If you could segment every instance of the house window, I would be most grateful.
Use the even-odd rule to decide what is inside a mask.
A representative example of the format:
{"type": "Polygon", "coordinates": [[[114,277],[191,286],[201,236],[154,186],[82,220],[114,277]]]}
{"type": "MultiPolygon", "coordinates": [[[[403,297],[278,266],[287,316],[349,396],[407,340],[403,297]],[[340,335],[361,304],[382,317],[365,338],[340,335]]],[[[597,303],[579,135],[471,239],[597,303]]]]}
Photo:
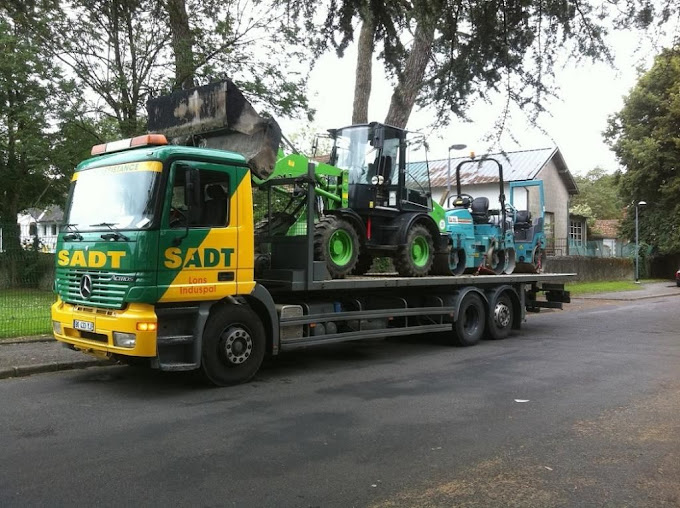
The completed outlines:
{"type": "Polygon", "coordinates": [[[583,245],[583,222],[574,220],[570,221],[569,237],[572,243],[576,245],[583,245]]]}

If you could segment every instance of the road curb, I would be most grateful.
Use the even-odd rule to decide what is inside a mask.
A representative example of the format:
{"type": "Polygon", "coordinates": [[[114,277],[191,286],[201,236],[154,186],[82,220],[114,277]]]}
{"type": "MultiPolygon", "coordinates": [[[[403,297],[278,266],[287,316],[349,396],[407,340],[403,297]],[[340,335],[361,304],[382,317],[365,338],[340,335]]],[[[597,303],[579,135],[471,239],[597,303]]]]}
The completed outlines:
{"type": "Polygon", "coordinates": [[[680,292],[677,293],[661,294],[630,297],[616,298],[610,296],[606,297],[588,296],[572,296],[571,299],[574,300],[589,300],[612,301],[630,301],[643,300],[657,298],[671,297],[680,296],[680,292]]]}
{"type": "Polygon", "coordinates": [[[33,336],[17,337],[2,339],[0,339],[0,346],[5,345],[16,344],[33,343],[48,342],[52,342],[56,340],[53,336],[49,335],[41,335],[37,336],[33,336]]]}
{"type": "Polygon", "coordinates": [[[0,369],[0,379],[30,376],[34,374],[78,369],[82,369],[95,366],[108,366],[116,364],[110,360],[85,360],[74,362],[54,362],[24,366],[18,366],[0,369]]]}

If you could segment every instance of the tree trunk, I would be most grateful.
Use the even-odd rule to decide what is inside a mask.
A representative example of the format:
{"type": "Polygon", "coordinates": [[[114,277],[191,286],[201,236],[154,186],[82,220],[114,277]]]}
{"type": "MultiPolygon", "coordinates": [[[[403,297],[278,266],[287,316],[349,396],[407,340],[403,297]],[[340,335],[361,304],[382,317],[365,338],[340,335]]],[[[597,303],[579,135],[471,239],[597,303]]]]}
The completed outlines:
{"type": "Polygon", "coordinates": [[[189,24],[189,18],[187,13],[185,0],[167,0],[166,6],[168,13],[170,28],[172,35],[172,45],[174,54],[175,66],[175,89],[187,89],[195,86],[194,75],[194,60],[193,47],[194,43],[193,38],[189,24]]]}
{"type": "Polygon", "coordinates": [[[404,71],[399,77],[399,81],[392,95],[390,107],[385,120],[386,124],[401,128],[405,128],[422,85],[425,72],[431,54],[434,37],[434,24],[426,19],[418,22],[412,48],[405,65],[404,71]]]}
{"type": "Polygon", "coordinates": [[[359,124],[368,123],[368,106],[371,92],[372,78],[372,58],[374,50],[374,41],[375,27],[372,14],[367,13],[361,28],[358,46],[354,99],[353,105],[352,124],[359,124]]]}
{"type": "Polygon", "coordinates": [[[6,286],[12,288],[20,287],[22,283],[21,271],[22,253],[20,238],[20,228],[17,222],[18,207],[16,198],[10,198],[10,203],[7,203],[7,215],[3,218],[5,222],[0,225],[2,228],[2,245],[4,253],[2,266],[0,266],[0,277],[5,276],[6,280],[0,282],[0,287],[6,286]]]}

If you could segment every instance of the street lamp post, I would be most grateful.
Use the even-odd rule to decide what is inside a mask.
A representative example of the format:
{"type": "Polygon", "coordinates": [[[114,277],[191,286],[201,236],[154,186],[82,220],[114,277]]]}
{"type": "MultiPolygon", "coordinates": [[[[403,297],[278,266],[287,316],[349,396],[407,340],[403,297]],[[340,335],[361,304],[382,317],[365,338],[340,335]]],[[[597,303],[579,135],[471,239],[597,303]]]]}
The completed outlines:
{"type": "Polygon", "coordinates": [[[639,211],[639,206],[645,206],[647,203],[644,201],[640,201],[635,204],[635,283],[639,283],[639,223],[638,219],[639,211]]]}
{"type": "Polygon", "coordinates": [[[451,185],[451,150],[462,150],[468,147],[464,144],[454,144],[448,147],[448,155],[447,178],[447,185],[446,202],[447,204],[450,197],[451,185]]]}

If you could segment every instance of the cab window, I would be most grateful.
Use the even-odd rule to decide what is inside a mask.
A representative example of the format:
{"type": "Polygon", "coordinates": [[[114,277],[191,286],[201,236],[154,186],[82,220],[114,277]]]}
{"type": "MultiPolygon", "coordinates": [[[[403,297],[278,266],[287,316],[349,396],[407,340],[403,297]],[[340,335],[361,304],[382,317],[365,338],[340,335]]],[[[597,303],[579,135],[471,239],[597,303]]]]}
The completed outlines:
{"type": "Polygon", "coordinates": [[[199,188],[197,193],[198,201],[198,206],[187,207],[186,194],[186,166],[175,165],[171,203],[169,211],[168,223],[171,228],[186,228],[187,224],[191,228],[214,227],[226,227],[229,223],[229,177],[225,172],[205,169],[198,169],[198,176],[199,188]]]}

